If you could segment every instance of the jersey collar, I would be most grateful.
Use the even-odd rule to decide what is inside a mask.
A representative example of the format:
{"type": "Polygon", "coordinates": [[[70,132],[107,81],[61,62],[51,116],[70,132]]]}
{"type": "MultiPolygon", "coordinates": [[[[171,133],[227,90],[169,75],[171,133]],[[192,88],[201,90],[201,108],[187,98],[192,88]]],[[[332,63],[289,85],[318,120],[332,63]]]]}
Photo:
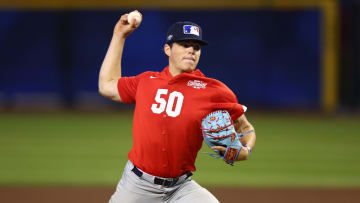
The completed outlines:
{"type": "Polygon", "coordinates": [[[173,77],[169,71],[169,67],[167,67],[169,66],[165,67],[161,73],[161,76],[165,78],[170,81],[177,80],[177,78],[189,77],[193,76],[198,77],[205,77],[205,75],[198,69],[195,70],[190,72],[184,72],[174,77],[174,75],[173,77]]]}

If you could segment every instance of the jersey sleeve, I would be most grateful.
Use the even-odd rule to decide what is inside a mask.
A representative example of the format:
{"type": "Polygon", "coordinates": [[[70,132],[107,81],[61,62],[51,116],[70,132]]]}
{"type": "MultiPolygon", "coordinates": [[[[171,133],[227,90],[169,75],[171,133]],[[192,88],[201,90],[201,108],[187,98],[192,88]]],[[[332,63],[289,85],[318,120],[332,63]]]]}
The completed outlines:
{"type": "Polygon", "coordinates": [[[123,103],[136,103],[136,94],[138,85],[141,79],[145,75],[149,74],[149,72],[145,72],[136,76],[126,77],[122,77],[119,79],[117,84],[118,90],[119,95],[123,103]]]}
{"type": "Polygon", "coordinates": [[[233,121],[237,119],[246,112],[247,108],[247,107],[243,105],[238,103],[238,100],[234,93],[227,86],[223,84],[221,84],[219,89],[218,87],[218,96],[214,98],[215,100],[213,108],[216,109],[224,109],[228,111],[233,121]]]}

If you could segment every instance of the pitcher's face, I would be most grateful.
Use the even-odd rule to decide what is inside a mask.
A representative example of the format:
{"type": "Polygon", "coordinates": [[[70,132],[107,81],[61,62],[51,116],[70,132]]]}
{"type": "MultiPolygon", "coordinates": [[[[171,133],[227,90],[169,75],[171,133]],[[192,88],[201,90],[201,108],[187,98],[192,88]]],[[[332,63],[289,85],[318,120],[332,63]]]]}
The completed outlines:
{"type": "Polygon", "coordinates": [[[166,44],[164,48],[166,54],[169,58],[169,70],[179,74],[182,72],[190,72],[196,69],[198,63],[200,58],[201,52],[201,48],[200,43],[199,43],[195,41],[181,41],[177,42],[174,42],[170,48],[170,45],[166,44]]]}

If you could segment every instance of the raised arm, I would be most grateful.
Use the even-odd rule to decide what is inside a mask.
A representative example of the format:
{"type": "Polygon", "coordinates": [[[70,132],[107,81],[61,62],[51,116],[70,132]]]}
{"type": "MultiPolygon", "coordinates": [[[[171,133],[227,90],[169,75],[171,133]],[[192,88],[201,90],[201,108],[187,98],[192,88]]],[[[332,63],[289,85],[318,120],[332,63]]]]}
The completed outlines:
{"type": "Polygon", "coordinates": [[[121,102],[122,101],[119,95],[117,85],[118,79],[121,78],[121,62],[123,51],[125,41],[127,36],[137,28],[141,24],[137,24],[135,20],[132,22],[128,22],[127,18],[129,14],[123,14],[115,26],[110,44],[103,62],[100,70],[99,77],[98,85],[100,94],[115,101],[121,102]]]}

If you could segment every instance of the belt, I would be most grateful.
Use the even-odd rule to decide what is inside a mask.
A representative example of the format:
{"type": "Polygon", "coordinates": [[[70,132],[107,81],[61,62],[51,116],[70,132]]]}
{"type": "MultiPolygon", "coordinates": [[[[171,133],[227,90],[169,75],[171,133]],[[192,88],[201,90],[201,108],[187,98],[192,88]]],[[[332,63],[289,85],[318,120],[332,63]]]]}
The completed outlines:
{"type": "MultiPolygon", "coordinates": [[[[186,180],[188,178],[193,175],[192,172],[188,172],[183,175],[177,178],[173,178],[165,179],[153,176],[151,176],[155,178],[152,180],[148,180],[149,182],[153,182],[154,184],[161,185],[165,187],[171,187],[175,185],[179,180],[180,179],[182,179],[182,181],[186,180]]],[[[142,177],[144,174],[144,172],[140,171],[135,165],[132,170],[138,177],[142,177]]],[[[144,179],[146,179],[145,177],[144,179]]]]}

